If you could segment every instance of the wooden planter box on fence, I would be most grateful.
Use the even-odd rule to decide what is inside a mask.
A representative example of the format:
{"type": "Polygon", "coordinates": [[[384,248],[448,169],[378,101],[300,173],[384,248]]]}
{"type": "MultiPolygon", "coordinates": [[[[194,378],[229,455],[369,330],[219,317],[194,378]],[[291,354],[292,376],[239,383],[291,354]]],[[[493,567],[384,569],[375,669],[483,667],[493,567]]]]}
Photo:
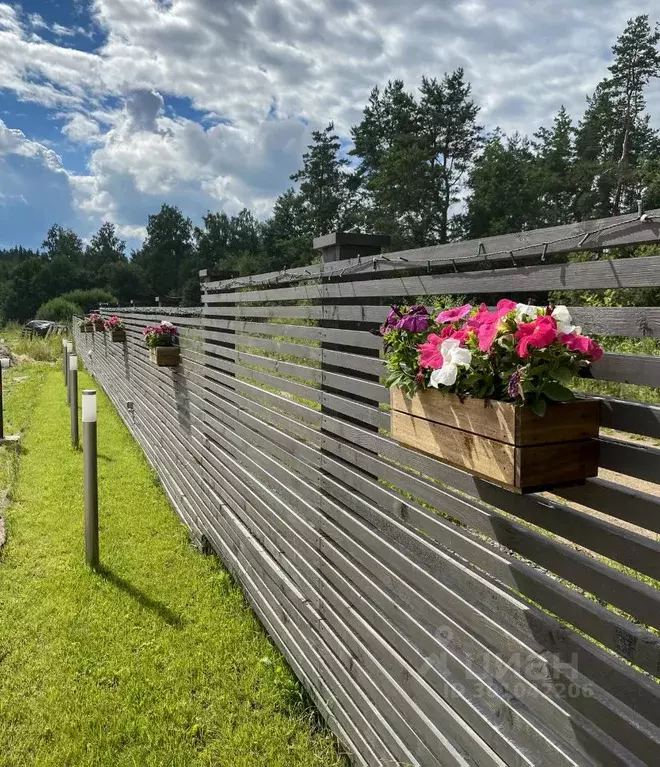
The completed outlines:
{"type": "Polygon", "coordinates": [[[126,341],[126,334],[125,330],[121,329],[111,330],[111,341],[114,343],[122,343],[126,341]]]}
{"type": "Polygon", "coordinates": [[[594,400],[583,400],[549,406],[545,417],[536,416],[530,408],[497,401],[468,398],[462,401],[456,396],[426,389],[409,400],[400,389],[391,389],[391,432],[393,438],[402,444],[428,454],[446,463],[520,493],[579,483],[598,474],[598,457],[599,403],[594,400]]]}
{"type": "Polygon", "coordinates": [[[94,323],[94,329],[98,332],[104,332],[105,328],[103,320],[101,320],[94,323]]]}
{"type": "Polygon", "coordinates": [[[94,327],[91,325],[87,325],[89,326],[83,326],[79,327],[79,332],[82,333],[91,333],[94,331],[94,327]]]}
{"type": "Polygon", "coordinates": [[[180,361],[180,347],[176,346],[170,347],[159,347],[151,348],[149,351],[150,360],[158,366],[164,366],[171,367],[179,365],[180,361]]]}

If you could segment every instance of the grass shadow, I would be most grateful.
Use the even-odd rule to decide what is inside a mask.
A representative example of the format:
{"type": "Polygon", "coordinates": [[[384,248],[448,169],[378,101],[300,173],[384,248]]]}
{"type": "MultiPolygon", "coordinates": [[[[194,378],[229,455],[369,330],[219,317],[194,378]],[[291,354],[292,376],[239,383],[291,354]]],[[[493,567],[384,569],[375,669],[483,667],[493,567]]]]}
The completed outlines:
{"type": "Polygon", "coordinates": [[[115,573],[112,569],[104,565],[100,565],[97,570],[98,574],[117,588],[134,598],[138,604],[156,614],[160,617],[169,625],[178,629],[183,628],[184,622],[182,618],[161,602],[150,597],[143,591],[115,573]]]}

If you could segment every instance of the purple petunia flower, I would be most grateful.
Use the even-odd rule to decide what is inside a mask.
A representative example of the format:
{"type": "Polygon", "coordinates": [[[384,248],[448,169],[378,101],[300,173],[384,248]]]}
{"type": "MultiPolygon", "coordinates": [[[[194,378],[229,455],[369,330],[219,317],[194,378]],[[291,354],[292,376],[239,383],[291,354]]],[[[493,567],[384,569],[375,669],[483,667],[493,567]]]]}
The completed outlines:
{"type": "Polygon", "coordinates": [[[381,335],[385,335],[389,331],[396,328],[398,322],[401,317],[401,312],[399,306],[392,305],[389,312],[385,323],[381,326],[380,331],[381,335]]]}
{"type": "Polygon", "coordinates": [[[395,326],[397,330],[404,330],[413,333],[420,333],[424,332],[428,329],[430,318],[427,308],[422,305],[414,305],[409,307],[405,315],[399,320],[395,326]]]}

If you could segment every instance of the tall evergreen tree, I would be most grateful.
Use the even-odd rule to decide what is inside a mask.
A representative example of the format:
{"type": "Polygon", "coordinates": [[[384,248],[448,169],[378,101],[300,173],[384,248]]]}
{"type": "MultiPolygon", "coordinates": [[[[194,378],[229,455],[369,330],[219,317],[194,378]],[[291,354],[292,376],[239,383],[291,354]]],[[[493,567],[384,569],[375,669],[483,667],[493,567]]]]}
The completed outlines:
{"type": "Polygon", "coordinates": [[[351,152],[361,160],[358,172],[371,196],[370,228],[392,234],[396,245],[417,247],[449,240],[451,233],[450,209],[459,201],[461,188],[482,141],[481,128],[476,121],[479,109],[471,97],[471,85],[465,82],[463,69],[459,69],[441,79],[422,78],[419,101],[406,92],[402,80],[390,82],[382,94],[376,87],[372,93],[361,123],[352,129],[355,146],[351,152]]]}
{"type": "Polygon", "coordinates": [[[354,186],[346,169],[350,163],[346,158],[340,157],[341,143],[335,131],[333,123],[329,123],[323,131],[313,131],[312,141],[302,159],[302,168],[290,177],[292,181],[300,183],[300,199],[308,224],[309,233],[313,236],[319,236],[338,229],[347,229],[351,227],[352,201],[354,186]]]}
{"type": "Polygon", "coordinates": [[[313,238],[308,226],[301,195],[291,188],[278,197],[275,203],[272,216],[265,224],[263,228],[263,247],[267,265],[266,270],[273,270],[309,264],[314,256],[312,248],[313,238]]]}
{"type": "Polygon", "coordinates": [[[576,176],[580,187],[576,211],[579,218],[617,214],[624,210],[632,209],[641,189],[640,168],[647,156],[657,150],[657,133],[650,127],[649,116],[645,114],[645,90],[652,79],[660,76],[659,30],[650,26],[648,16],[642,15],[628,21],[626,28],[613,47],[614,61],[609,68],[610,76],[601,81],[592,96],[587,99],[588,105],[576,135],[577,169],[576,176]]]}
{"type": "Polygon", "coordinates": [[[349,153],[361,160],[356,174],[363,184],[368,196],[365,207],[365,224],[367,229],[392,235],[394,247],[411,247],[424,242],[418,223],[419,204],[424,194],[423,173],[424,155],[421,137],[421,123],[418,105],[412,95],[406,91],[402,80],[389,81],[382,92],[375,86],[364,109],[362,121],[351,129],[354,147],[349,153]]]}
{"type": "Polygon", "coordinates": [[[83,243],[81,238],[71,229],[66,229],[59,225],[54,224],[48,231],[45,239],[42,244],[46,257],[51,260],[57,257],[62,257],[77,264],[81,263],[83,258],[83,243]]]}
{"type": "Polygon", "coordinates": [[[95,270],[99,269],[107,264],[126,260],[125,249],[126,251],[126,243],[116,236],[116,232],[114,224],[106,221],[101,226],[97,233],[92,237],[85,253],[85,265],[88,269],[95,270]]]}
{"type": "Polygon", "coordinates": [[[609,68],[611,75],[609,83],[619,113],[621,153],[617,163],[617,177],[614,198],[614,211],[619,213],[622,202],[630,206],[630,200],[625,193],[635,186],[637,180],[634,167],[636,160],[635,154],[643,151],[654,137],[654,132],[650,130],[648,116],[644,114],[646,106],[644,92],[650,81],[660,75],[660,52],[657,47],[660,42],[660,29],[651,27],[648,15],[641,15],[628,21],[626,28],[613,47],[614,61],[609,68]]]}
{"type": "Polygon", "coordinates": [[[483,141],[481,127],[476,122],[479,108],[471,98],[471,85],[465,82],[463,69],[459,68],[439,82],[435,79],[422,78],[420,107],[422,143],[426,153],[427,186],[425,204],[422,213],[423,236],[426,241],[445,243],[449,238],[449,211],[460,199],[460,192],[466,180],[466,175],[483,141]]]}
{"type": "Polygon", "coordinates": [[[536,150],[540,189],[542,197],[543,208],[541,214],[543,224],[553,226],[573,222],[575,201],[577,192],[575,180],[575,167],[574,129],[571,118],[563,105],[555,117],[552,128],[540,128],[535,135],[536,141],[534,145],[536,150]]]}
{"type": "Polygon", "coordinates": [[[163,299],[176,299],[180,297],[183,284],[191,278],[199,278],[195,273],[196,263],[194,256],[193,227],[192,223],[177,207],[163,204],[159,213],[148,216],[147,236],[141,249],[134,254],[133,259],[134,263],[143,268],[151,285],[158,296],[163,299]]]}
{"type": "Polygon", "coordinates": [[[528,138],[515,134],[508,138],[497,131],[486,143],[483,153],[476,161],[469,177],[469,194],[466,211],[462,219],[464,235],[470,238],[502,234],[538,227],[542,211],[541,186],[537,163],[528,138]]]}

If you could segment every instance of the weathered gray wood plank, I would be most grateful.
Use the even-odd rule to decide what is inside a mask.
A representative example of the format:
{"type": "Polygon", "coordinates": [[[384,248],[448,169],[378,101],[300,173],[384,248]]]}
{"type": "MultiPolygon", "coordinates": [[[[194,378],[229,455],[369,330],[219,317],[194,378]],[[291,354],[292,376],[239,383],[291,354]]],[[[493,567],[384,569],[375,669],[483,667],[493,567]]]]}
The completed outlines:
{"type": "MultiPolygon", "coordinates": [[[[262,303],[267,301],[340,299],[358,299],[380,297],[414,297],[437,294],[477,295],[486,293],[513,294],[526,294],[556,290],[610,289],[655,286],[660,282],[660,256],[636,258],[521,267],[435,275],[403,276],[399,278],[325,284],[303,285],[290,288],[279,288],[241,292],[240,297],[242,303],[262,303]]],[[[232,303],[235,298],[233,293],[208,294],[208,305],[232,303]]]]}

